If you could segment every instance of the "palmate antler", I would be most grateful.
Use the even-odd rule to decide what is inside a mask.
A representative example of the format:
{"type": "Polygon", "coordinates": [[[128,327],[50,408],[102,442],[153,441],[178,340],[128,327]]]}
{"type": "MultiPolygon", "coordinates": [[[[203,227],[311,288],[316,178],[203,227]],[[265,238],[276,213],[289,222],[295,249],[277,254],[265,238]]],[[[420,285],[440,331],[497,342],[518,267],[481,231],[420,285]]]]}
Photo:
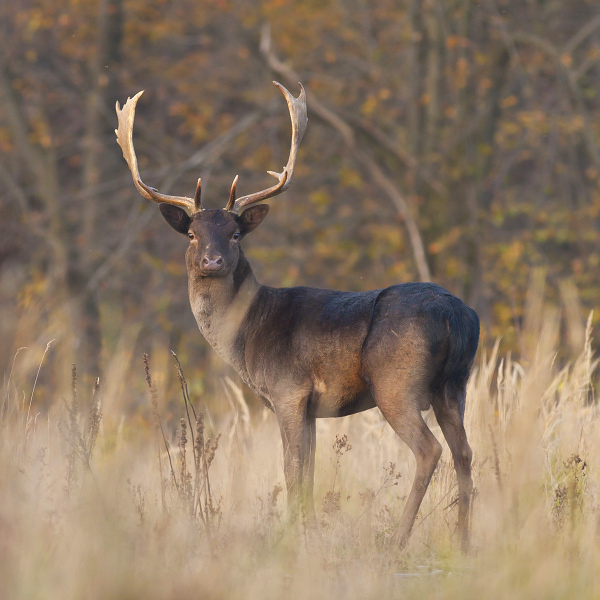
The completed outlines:
{"type": "MultiPolygon", "coordinates": [[[[307,117],[306,98],[304,89],[300,83],[300,95],[296,98],[283,86],[277,82],[273,82],[285,97],[289,109],[292,125],[292,136],[291,147],[288,161],[280,174],[272,171],[267,172],[279,181],[276,185],[258,192],[244,196],[236,200],[236,190],[238,177],[236,176],[231,187],[229,200],[225,210],[237,212],[243,208],[281,193],[289,187],[292,181],[298,148],[305,132],[308,121],[307,117]]],[[[116,108],[118,120],[118,128],[114,131],[117,135],[117,142],[121,148],[132,175],[134,184],[142,196],[155,202],[172,204],[181,207],[191,214],[202,210],[200,198],[201,182],[199,178],[194,199],[183,197],[165,195],[146,185],[140,178],[132,137],[136,105],[143,91],[128,99],[122,109],[117,101],[116,108]]]]}
{"type": "Polygon", "coordinates": [[[144,92],[140,91],[132,98],[128,98],[121,110],[118,100],[116,104],[116,111],[118,119],[118,127],[115,131],[117,138],[117,142],[121,148],[132,175],[135,187],[144,198],[159,203],[165,202],[183,208],[190,214],[201,210],[200,199],[200,180],[199,180],[195,199],[185,197],[173,196],[162,194],[155,189],[148,186],[141,180],[132,139],[135,111],[138,100],[144,92]]]}
{"type": "Polygon", "coordinates": [[[287,102],[292,124],[292,137],[290,153],[287,163],[280,174],[269,170],[268,174],[278,179],[278,184],[261,191],[241,197],[232,204],[232,199],[235,199],[235,186],[237,182],[237,176],[233,184],[229,203],[225,209],[237,212],[242,208],[282,193],[291,185],[294,171],[298,148],[306,130],[308,120],[307,116],[306,97],[305,90],[300,82],[300,95],[296,98],[280,83],[273,81],[274,85],[281,91],[287,102]]]}

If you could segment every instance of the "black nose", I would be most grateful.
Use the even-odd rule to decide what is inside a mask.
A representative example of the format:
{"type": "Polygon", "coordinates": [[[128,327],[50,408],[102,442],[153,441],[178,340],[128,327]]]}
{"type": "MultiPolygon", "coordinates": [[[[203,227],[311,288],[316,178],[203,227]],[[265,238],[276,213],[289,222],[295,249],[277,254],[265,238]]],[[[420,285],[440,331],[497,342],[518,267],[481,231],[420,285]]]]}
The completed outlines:
{"type": "Polygon", "coordinates": [[[202,266],[204,271],[218,271],[222,268],[223,260],[222,256],[218,255],[214,257],[205,256],[202,261],[202,266]]]}

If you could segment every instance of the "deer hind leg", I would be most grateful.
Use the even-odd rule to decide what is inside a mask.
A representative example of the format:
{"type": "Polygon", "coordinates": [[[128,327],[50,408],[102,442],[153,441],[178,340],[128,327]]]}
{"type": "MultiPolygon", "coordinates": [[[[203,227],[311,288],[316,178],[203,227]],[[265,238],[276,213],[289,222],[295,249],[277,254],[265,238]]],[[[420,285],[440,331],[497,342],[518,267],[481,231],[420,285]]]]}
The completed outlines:
{"type": "Polygon", "coordinates": [[[400,438],[406,443],[416,459],[416,470],[411,490],[402,514],[398,528],[394,536],[395,540],[402,549],[408,541],[420,506],[441,454],[441,446],[426,424],[421,416],[419,402],[411,392],[402,391],[389,394],[373,386],[373,394],[378,405],[385,418],[400,438]]]}
{"type": "MultiPolygon", "coordinates": [[[[459,493],[458,504],[458,514],[457,527],[460,539],[461,549],[466,552],[469,547],[469,528],[470,505],[473,489],[471,470],[472,452],[468,442],[457,398],[448,398],[443,393],[433,401],[433,408],[439,425],[447,442],[453,457],[454,465],[457,476],[459,493]]],[[[459,393],[465,394],[464,390],[459,393]]]]}
{"type": "Polygon", "coordinates": [[[301,491],[302,497],[302,505],[307,522],[310,526],[316,524],[316,515],[314,505],[314,477],[315,461],[316,439],[316,419],[313,417],[307,417],[304,429],[303,442],[303,456],[302,487],[301,491]]]}

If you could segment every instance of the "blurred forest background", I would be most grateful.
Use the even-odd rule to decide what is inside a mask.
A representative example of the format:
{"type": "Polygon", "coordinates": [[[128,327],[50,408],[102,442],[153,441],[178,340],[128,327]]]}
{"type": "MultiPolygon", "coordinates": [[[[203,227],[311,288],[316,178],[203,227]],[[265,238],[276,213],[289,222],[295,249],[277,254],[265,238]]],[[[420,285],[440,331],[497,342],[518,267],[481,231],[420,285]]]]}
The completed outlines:
{"type": "MultiPolygon", "coordinates": [[[[191,196],[201,175],[205,206],[223,207],[234,175],[240,174],[239,195],[253,192],[273,183],[266,170],[279,170],[288,157],[290,130],[286,105],[270,81],[276,78],[296,94],[299,80],[308,91],[309,127],[300,151],[294,186],[283,196],[274,199],[268,219],[244,244],[259,280],[270,285],[308,285],[353,290],[373,289],[404,281],[432,279],[474,306],[482,318],[484,347],[501,335],[505,348],[527,359],[522,325],[527,312],[541,314],[530,290],[561,311],[563,348],[582,348],[585,319],[600,293],[600,11],[596,0],[469,1],[465,0],[258,0],[249,3],[226,0],[20,0],[0,5],[0,364],[7,373],[20,346],[44,348],[55,339],[48,359],[61,368],[45,370],[45,377],[70,376],[70,362],[90,377],[140,368],[139,387],[143,387],[142,352],[167,359],[171,347],[185,366],[189,381],[200,388],[217,385],[211,371],[226,369],[199,335],[188,304],[184,254],[187,242],[164,223],[155,205],[139,197],[115,139],[115,103],[146,89],[138,107],[134,139],[143,180],[163,192],[191,196]]],[[[36,371],[40,353],[23,353],[22,364],[36,371]]],[[[176,385],[176,372],[165,366],[162,383],[176,385]]]]}

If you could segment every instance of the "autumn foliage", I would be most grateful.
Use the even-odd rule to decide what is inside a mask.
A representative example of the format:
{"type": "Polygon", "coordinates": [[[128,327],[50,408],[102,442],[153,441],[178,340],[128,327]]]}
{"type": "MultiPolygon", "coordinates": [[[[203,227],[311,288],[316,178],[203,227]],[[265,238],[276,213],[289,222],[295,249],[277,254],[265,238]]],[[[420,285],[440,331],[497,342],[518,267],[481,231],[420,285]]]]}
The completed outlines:
{"type": "Polygon", "coordinates": [[[268,221],[246,244],[260,281],[275,285],[303,284],[361,290],[430,277],[470,303],[482,317],[485,347],[501,335],[507,348],[522,354],[527,291],[534,281],[545,281],[545,298],[582,325],[560,335],[576,349],[582,344],[583,320],[600,293],[600,149],[600,19],[595,2],[425,1],[331,2],[271,0],[261,2],[136,0],[26,0],[1,6],[2,56],[0,62],[0,276],[2,365],[11,360],[15,348],[35,340],[59,339],[58,354],[65,365],[77,359],[82,373],[101,374],[119,352],[139,354],[153,347],[174,348],[200,368],[197,377],[216,364],[197,333],[187,304],[182,241],[163,224],[155,208],[136,194],[114,138],[114,104],[145,88],[136,122],[136,147],[144,180],[166,193],[193,195],[197,177],[202,175],[207,205],[224,206],[233,175],[239,174],[241,195],[264,187],[267,169],[279,169],[287,154],[289,132],[286,111],[270,81],[276,77],[293,90],[295,83],[273,66],[273,57],[303,82],[309,93],[309,128],[301,149],[294,187],[283,197],[274,199],[268,221]],[[271,55],[260,48],[270,28],[271,55]]]}

